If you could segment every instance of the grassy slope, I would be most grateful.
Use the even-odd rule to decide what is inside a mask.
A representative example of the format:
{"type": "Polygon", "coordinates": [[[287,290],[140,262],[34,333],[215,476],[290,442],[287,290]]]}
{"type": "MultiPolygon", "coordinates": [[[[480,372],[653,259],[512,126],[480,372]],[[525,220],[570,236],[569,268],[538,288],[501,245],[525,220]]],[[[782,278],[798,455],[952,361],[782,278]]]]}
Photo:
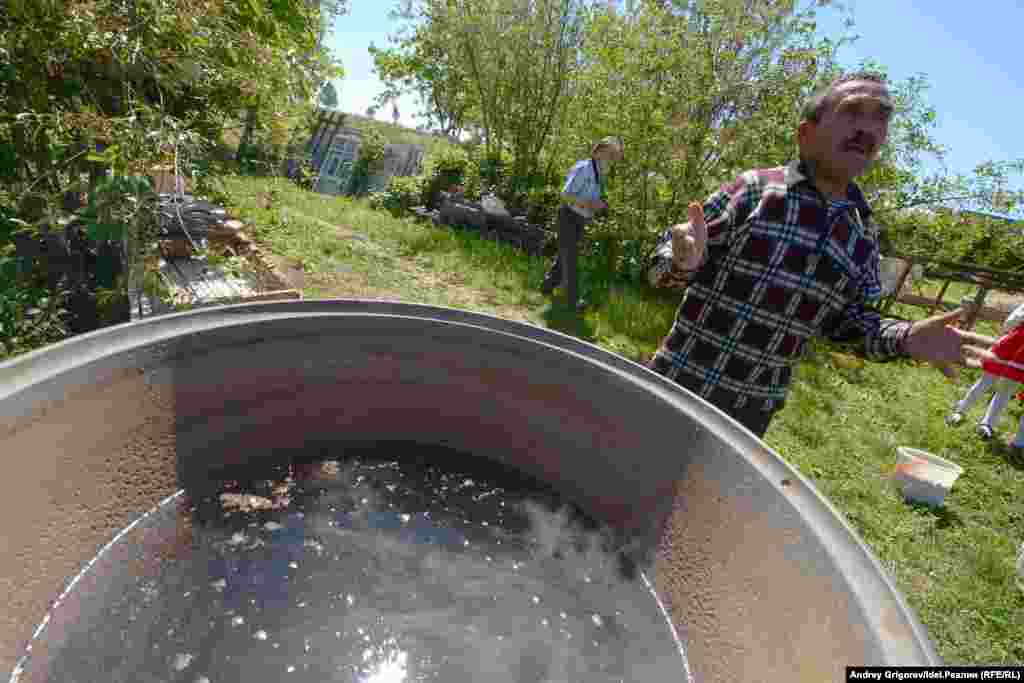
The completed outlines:
{"type": "Polygon", "coordinates": [[[380,121],[355,114],[346,114],[346,125],[364,132],[373,130],[379,132],[389,143],[398,144],[420,144],[425,146],[425,156],[428,158],[433,154],[451,144],[446,138],[421,132],[390,123],[380,121]]]}

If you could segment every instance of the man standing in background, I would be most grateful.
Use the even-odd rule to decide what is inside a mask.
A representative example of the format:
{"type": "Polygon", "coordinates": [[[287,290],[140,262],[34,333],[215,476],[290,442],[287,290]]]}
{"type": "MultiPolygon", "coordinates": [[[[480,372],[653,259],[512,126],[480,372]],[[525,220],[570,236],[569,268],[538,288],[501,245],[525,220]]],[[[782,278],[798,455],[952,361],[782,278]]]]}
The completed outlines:
{"type": "Polygon", "coordinates": [[[590,159],[577,162],[569,172],[562,193],[563,204],[559,207],[558,222],[559,252],[541,287],[543,294],[550,294],[560,284],[564,284],[569,309],[573,310],[579,307],[577,269],[578,245],[587,223],[593,218],[594,214],[607,208],[604,198],[604,183],[611,163],[621,160],[623,156],[623,143],[618,137],[606,137],[593,146],[590,159]]]}

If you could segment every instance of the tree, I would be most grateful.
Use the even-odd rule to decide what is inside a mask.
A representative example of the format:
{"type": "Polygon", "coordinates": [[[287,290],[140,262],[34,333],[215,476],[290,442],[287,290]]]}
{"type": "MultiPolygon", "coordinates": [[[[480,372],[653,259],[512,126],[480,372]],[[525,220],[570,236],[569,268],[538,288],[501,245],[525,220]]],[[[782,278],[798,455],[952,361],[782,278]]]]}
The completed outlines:
{"type": "Polygon", "coordinates": [[[464,130],[479,128],[488,158],[495,159],[505,152],[511,153],[513,177],[524,178],[536,174],[542,150],[549,141],[555,122],[566,105],[567,86],[579,55],[584,0],[410,0],[401,3],[395,16],[408,22],[405,31],[396,35],[389,50],[373,50],[379,74],[390,85],[381,100],[410,90],[418,93],[430,116],[445,134],[458,137],[464,130]]]}
{"type": "Polygon", "coordinates": [[[339,100],[337,90],[333,83],[328,81],[322,85],[319,95],[319,105],[324,108],[333,110],[338,108],[339,104],[339,100]]]}
{"type": "MultiPolygon", "coordinates": [[[[802,105],[812,93],[842,72],[836,56],[842,46],[856,39],[848,10],[825,0],[634,0],[614,9],[609,3],[578,0],[405,0],[397,14],[409,24],[388,50],[374,51],[377,67],[389,86],[379,102],[411,90],[433,100],[436,120],[457,120],[466,131],[476,131],[489,159],[511,154],[512,176],[553,178],[588,151],[593,140],[616,133],[626,140],[626,160],[615,168],[611,185],[612,220],[589,231],[601,239],[634,241],[639,254],[668,225],[684,216],[686,202],[703,196],[748,168],[785,164],[797,154],[795,134],[802,105]],[[837,13],[845,26],[838,35],[822,38],[816,20],[824,12],[837,13]]],[[[936,113],[927,103],[927,78],[918,76],[890,84],[897,106],[890,139],[874,169],[860,181],[880,223],[897,249],[925,249],[929,240],[950,244],[950,254],[979,254],[994,238],[997,223],[972,221],[978,227],[971,240],[952,239],[953,232],[966,229],[944,209],[971,209],[1003,215],[1021,210],[1018,176],[1024,168],[1022,161],[990,162],[969,173],[952,173],[942,167],[945,151],[935,140],[936,113]]],[[[880,64],[860,65],[884,73],[880,64]]]]}
{"type": "Polygon", "coordinates": [[[46,256],[24,257],[24,249],[40,234],[53,236],[61,246],[60,227],[73,218],[71,237],[121,249],[129,262],[123,281],[101,284],[120,293],[141,287],[139,264],[155,233],[156,213],[147,175],[158,165],[186,174],[218,138],[226,120],[236,117],[240,103],[255,113],[253,125],[269,128],[310,104],[317,86],[333,74],[330,61],[317,44],[323,15],[318,4],[303,0],[253,0],[243,3],[224,0],[34,0],[8,2],[0,16],[0,343],[7,354],[33,346],[39,339],[37,331],[61,329],[60,305],[68,280],[49,278],[46,256]]]}
{"type": "Polygon", "coordinates": [[[883,230],[890,250],[904,256],[919,257],[971,264],[1003,270],[1024,271],[1024,224],[1019,217],[1024,206],[1024,191],[1012,188],[1024,172],[1024,160],[982,163],[970,174],[943,172],[906,178],[900,176],[900,169],[881,167],[874,170],[871,175],[876,193],[881,189],[877,219],[883,230]]]}
{"type": "Polygon", "coordinates": [[[395,34],[389,37],[390,47],[378,48],[372,45],[369,50],[374,59],[375,73],[386,86],[376,100],[378,107],[407,93],[416,94],[428,125],[447,135],[458,135],[473,113],[475,102],[465,66],[451,46],[451,37],[443,33],[443,23],[432,21],[434,5],[428,4],[422,7],[409,6],[394,13],[394,19],[406,22],[395,34]]]}
{"type": "Polygon", "coordinates": [[[549,160],[563,168],[587,149],[593,140],[609,134],[621,134],[627,146],[626,161],[616,167],[616,180],[611,187],[613,214],[609,232],[649,242],[669,223],[685,214],[685,205],[749,167],[782,164],[795,154],[794,136],[800,104],[834,63],[836,50],[847,38],[823,41],[815,33],[816,2],[799,9],[794,3],[765,0],[707,0],[703,2],[658,2],[651,0],[613,13],[600,6],[588,10],[580,68],[571,85],[571,106],[559,124],[559,149],[552,150],[549,160]]]}
{"type": "MultiPolygon", "coordinates": [[[[614,235],[631,235],[647,241],[685,214],[685,203],[706,194],[745,169],[784,164],[796,156],[795,130],[805,98],[843,72],[835,57],[839,47],[855,38],[848,16],[843,34],[825,39],[816,34],[816,16],[823,11],[846,13],[842,8],[824,8],[825,3],[798,4],[766,0],[707,0],[703,2],[639,2],[630,10],[612,13],[597,7],[588,14],[581,70],[571,84],[571,105],[559,125],[558,148],[550,150],[550,162],[564,168],[598,137],[619,132],[627,143],[627,161],[618,166],[612,190],[613,222],[608,226],[614,235]]],[[[904,249],[920,248],[941,229],[947,237],[952,227],[935,212],[907,211],[912,208],[961,207],[1006,214],[1021,206],[1020,193],[1012,191],[1012,178],[1023,166],[1018,162],[985,164],[973,174],[928,173],[929,161],[941,163],[946,151],[934,141],[935,112],[927,103],[927,78],[916,76],[890,85],[898,109],[891,127],[891,138],[874,169],[860,181],[881,223],[904,249]]],[[[855,68],[885,73],[880,64],[866,63],[855,68]]]]}
{"type": "MultiPolygon", "coordinates": [[[[332,20],[347,11],[347,3],[342,0],[328,0],[324,2],[312,2],[308,0],[255,0],[245,3],[234,3],[233,11],[243,39],[248,41],[248,48],[256,50],[259,61],[265,61],[270,50],[282,50],[302,76],[302,67],[319,62],[320,71],[330,78],[340,78],[343,72],[339,64],[328,59],[322,45],[322,38],[332,20]]],[[[240,161],[251,146],[257,126],[269,131],[273,128],[271,121],[259,114],[277,104],[272,110],[280,112],[282,93],[290,93],[289,104],[313,101],[321,91],[323,81],[307,85],[301,93],[290,91],[284,83],[273,83],[273,71],[266,80],[278,87],[272,90],[266,88],[254,89],[242,98],[245,105],[244,128],[237,155],[240,161]]],[[[278,136],[278,147],[287,141],[287,134],[278,136]]]]}
{"type": "Polygon", "coordinates": [[[523,179],[537,175],[542,152],[549,139],[561,111],[566,107],[571,74],[578,66],[582,44],[585,12],[589,4],[579,0],[451,0],[433,17],[453,39],[460,58],[467,66],[470,84],[479,101],[480,115],[487,155],[495,159],[506,147],[513,155],[512,178],[523,179]]]}
{"type": "MultiPolygon", "coordinates": [[[[950,171],[946,164],[947,149],[933,140],[938,118],[936,111],[927,101],[928,81],[926,75],[920,74],[889,85],[897,110],[890,128],[890,139],[871,171],[858,181],[873,209],[876,220],[884,230],[887,249],[909,256],[918,255],[1003,269],[1024,268],[1024,244],[1019,225],[1000,217],[1018,215],[1024,207],[1024,192],[1019,185],[1024,170],[1024,160],[988,161],[967,173],[950,171]]],[[[885,74],[887,70],[880,64],[868,62],[855,67],[885,74]]]]}

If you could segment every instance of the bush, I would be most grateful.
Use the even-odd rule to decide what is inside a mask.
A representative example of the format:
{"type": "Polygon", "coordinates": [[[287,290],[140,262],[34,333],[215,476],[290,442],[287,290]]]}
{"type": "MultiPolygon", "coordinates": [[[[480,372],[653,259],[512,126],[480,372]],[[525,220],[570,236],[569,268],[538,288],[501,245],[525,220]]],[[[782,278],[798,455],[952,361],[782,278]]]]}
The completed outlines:
{"type": "Polygon", "coordinates": [[[476,202],[484,195],[492,192],[505,201],[509,199],[508,185],[505,170],[513,166],[513,157],[507,153],[488,156],[483,148],[477,147],[470,156],[470,163],[467,169],[465,180],[466,197],[476,202]]]}
{"type": "Polygon", "coordinates": [[[586,235],[587,248],[604,260],[607,270],[611,275],[634,281],[642,281],[647,263],[662,231],[650,226],[645,230],[638,210],[630,208],[623,209],[612,206],[607,214],[593,221],[588,228],[586,235]]]}
{"type": "Polygon", "coordinates": [[[386,205],[388,195],[388,191],[377,191],[369,194],[367,197],[368,206],[374,210],[381,210],[387,208],[386,205]]]}
{"type": "Polygon", "coordinates": [[[387,188],[382,192],[373,193],[370,197],[371,208],[388,210],[392,215],[398,216],[409,211],[415,206],[420,204],[427,181],[426,176],[413,176],[405,177],[393,176],[389,181],[387,188]]]}
{"type": "Polygon", "coordinates": [[[426,166],[424,175],[425,181],[422,186],[421,195],[421,200],[423,204],[432,209],[437,208],[441,191],[447,191],[453,186],[463,184],[470,164],[470,158],[463,149],[456,147],[449,147],[431,159],[426,166]]]}
{"type": "Polygon", "coordinates": [[[438,175],[457,175],[461,177],[465,174],[470,163],[469,155],[463,149],[456,147],[448,147],[429,161],[425,170],[425,174],[429,176],[438,175]]]}
{"type": "Polygon", "coordinates": [[[374,165],[383,159],[386,142],[384,138],[379,132],[372,130],[364,135],[359,147],[359,156],[353,166],[346,194],[357,196],[363,196],[367,193],[372,169],[374,165]]]}
{"type": "Polygon", "coordinates": [[[548,185],[528,191],[526,197],[526,216],[529,223],[555,230],[558,210],[561,203],[561,188],[556,185],[548,185]]]}
{"type": "Polygon", "coordinates": [[[312,191],[318,174],[310,159],[303,159],[295,168],[291,177],[298,187],[305,190],[312,191]]]}

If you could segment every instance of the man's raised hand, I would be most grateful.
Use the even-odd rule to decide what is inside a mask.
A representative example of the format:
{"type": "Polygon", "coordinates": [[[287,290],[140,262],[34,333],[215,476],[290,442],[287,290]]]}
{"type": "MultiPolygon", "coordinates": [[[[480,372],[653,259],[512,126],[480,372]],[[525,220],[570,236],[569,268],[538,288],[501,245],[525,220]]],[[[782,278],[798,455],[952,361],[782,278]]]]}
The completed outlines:
{"type": "Polygon", "coordinates": [[[706,246],[707,238],[707,229],[701,204],[697,202],[691,202],[688,207],[688,217],[690,221],[686,224],[676,225],[671,228],[673,253],[673,261],[678,269],[690,271],[698,269],[701,264],[706,246]]]}
{"type": "Polygon", "coordinates": [[[954,379],[957,375],[957,366],[979,367],[981,360],[992,356],[986,349],[997,340],[987,336],[961,330],[953,326],[961,317],[963,310],[957,309],[950,312],[936,315],[920,321],[914,322],[904,342],[904,349],[908,355],[917,360],[931,363],[940,369],[947,377],[954,379]]]}

